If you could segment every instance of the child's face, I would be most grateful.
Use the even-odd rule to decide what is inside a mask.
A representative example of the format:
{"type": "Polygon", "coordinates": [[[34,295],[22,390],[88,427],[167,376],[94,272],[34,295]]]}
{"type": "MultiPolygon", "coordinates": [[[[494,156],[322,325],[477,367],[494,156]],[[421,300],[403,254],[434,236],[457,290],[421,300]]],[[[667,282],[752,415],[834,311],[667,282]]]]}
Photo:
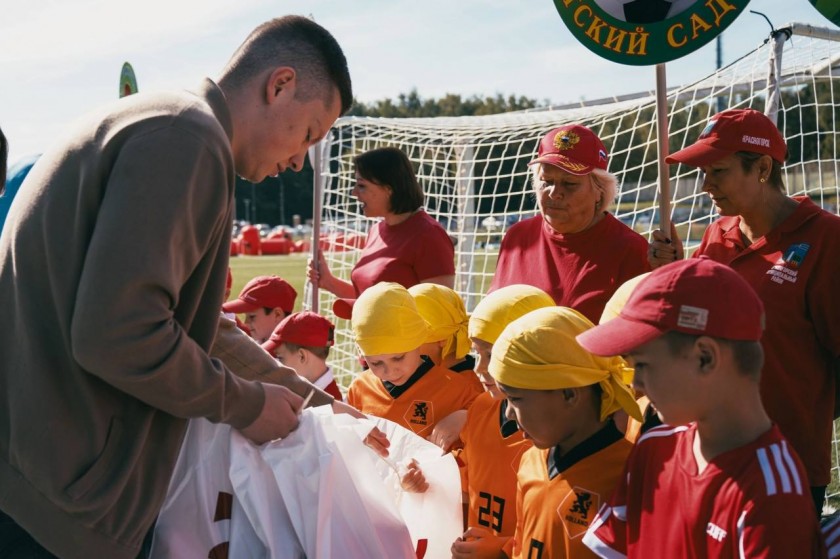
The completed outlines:
{"type": "Polygon", "coordinates": [[[369,355],[363,355],[372,373],[381,380],[389,382],[397,386],[403,385],[413,375],[423,362],[420,348],[408,352],[391,354],[369,355]]]}
{"type": "Polygon", "coordinates": [[[472,348],[476,355],[475,372],[479,378],[485,390],[492,395],[494,399],[504,399],[504,395],[499,389],[495,381],[488,371],[488,367],[493,345],[483,340],[476,338],[471,338],[472,348]]]}
{"type": "Polygon", "coordinates": [[[678,353],[672,351],[665,339],[660,337],[631,351],[625,358],[634,369],[633,387],[647,396],[663,422],[673,425],[687,424],[697,419],[697,414],[694,410],[703,390],[698,381],[699,358],[692,348],[678,353]]]}
{"type": "Polygon", "coordinates": [[[252,338],[260,344],[264,343],[271,335],[275,327],[285,318],[285,314],[281,309],[277,308],[273,309],[267,313],[264,309],[260,308],[252,312],[245,313],[245,318],[244,323],[249,328],[252,338]]]}
{"type": "Polygon", "coordinates": [[[508,419],[515,419],[522,430],[525,438],[531,439],[536,447],[542,449],[552,448],[573,437],[577,423],[572,415],[576,411],[568,409],[563,396],[564,390],[532,390],[515,388],[499,384],[500,391],[506,396],[509,405],[506,412],[508,419]]]}
{"type": "Polygon", "coordinates": [[[275,349],[275,357],[284,365],[299,372],[302,368],[303,363],[302,350],[290,351],[288,347],[284,342],[275,349]]]}

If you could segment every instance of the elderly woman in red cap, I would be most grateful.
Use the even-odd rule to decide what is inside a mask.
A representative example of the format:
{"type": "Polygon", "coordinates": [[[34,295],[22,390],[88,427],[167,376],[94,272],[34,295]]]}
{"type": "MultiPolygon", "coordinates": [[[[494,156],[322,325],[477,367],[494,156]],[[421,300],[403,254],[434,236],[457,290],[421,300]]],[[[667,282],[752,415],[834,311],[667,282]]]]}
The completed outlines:
{"type": "Polygon", "coordinates": [[[597,322],[607,301],[616,289],[627,280],[649,270],[647,259],[648,243],[644,238],[619,221],[607,211],[616,194],[617,181],[615,176],[607,172],[608,155],[604,144],[588,127],[572,124],[553,129],[542,138],[536,159],[531,162],[533,184],[540,215],[517,223],[508,230],[502,242],[497,265],[490,291],[514,284],[532,285],[548,293],[558,305],[576,309],[593,322],[597,322]]]}
{"type": "MultiPolygon", "coordinates": [[[[683,163],[703,171],[703,191],[709,195],[721,217],[708,227],[694,257],[705,256],[730,266],[750,283],[766,306],[766,326],[762,340],[765,356],[761,382],[762,400],[772,420],[777,423],[803,461],[818,514],[822,509],[826,487],[830,480],[832,425],[835,415],[838,363],[840,352],[840,294],[836,282],[840,252],[840,218],[817,207],[807,196],[787,196],[781,170],[787,155],[787,146],[775,124],[761,112],[745,109],[723,111],[712,118],[695,143],[665,159],[669,163],[683,163]]],[[[657,230],[650,246],[650,262],[653,268],[684,257],[681,243],[673,228],[670,237],[657,230]]],[[[738,309],[732,309],[732,320],[737,320],[738,309]]]]}

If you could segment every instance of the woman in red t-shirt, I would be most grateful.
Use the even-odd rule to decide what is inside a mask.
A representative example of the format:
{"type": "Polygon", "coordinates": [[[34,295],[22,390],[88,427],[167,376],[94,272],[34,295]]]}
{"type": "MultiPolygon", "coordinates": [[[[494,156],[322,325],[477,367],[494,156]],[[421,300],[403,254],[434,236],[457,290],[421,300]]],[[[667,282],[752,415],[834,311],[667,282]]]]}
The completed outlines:
{"type": "Polygon", "coordinates": [[[616,289],[626,281],[649,270],[647,259],[647,241],[607,211],[616,195],[616,177],[607,172],[608,155],[604,143],[586,126],[569,124],[551,130],[541,140],[536,158],[530,162],[539,215],[516,223],[506,232],[501,245],[496,269],[490,291],[514,284],[532,285],[548,293],[558,306],[571,307],[585,315],[591,322],[597,322],[607,302],[616,289]]]}
{"type": "Polygon", "coordinates": [[[435,283],[452,288],[454,284],[454,245],[443,227],[423,210],[424,194],[418,182],[411,163],[406,155],[398,148],[386,147],[365,152],[354,159],[356,184],[352,192],[359,202],[366,218],[383,218],[372,227],[359,259],[352,270],[349,282],[335,277],[331,272],[320,250],[318,254],[318,265],[310,262],[308,277],[312,283],[340,298],[333,310],[341,318],[350,318],[350,306],[343,299],[354,299],[371,286],[382,281],[399,283],[407,288],[420,283],[435,283]]]}

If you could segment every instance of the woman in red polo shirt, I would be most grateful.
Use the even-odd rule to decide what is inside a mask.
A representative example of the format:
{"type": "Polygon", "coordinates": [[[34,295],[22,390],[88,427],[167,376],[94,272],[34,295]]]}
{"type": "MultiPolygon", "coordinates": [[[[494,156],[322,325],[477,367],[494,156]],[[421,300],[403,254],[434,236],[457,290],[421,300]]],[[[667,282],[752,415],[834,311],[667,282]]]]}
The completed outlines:
{"type": "MultiPolygon", "coordinates": [[[[726,110],[714,116],[694,144],[667,157],[667,163],[682,163],[703,170],[703,191],[709,195],[721,217],[708,227],[694,257],[705,256],[732,267],[750,283],[765,304],[766,325],[762,341],[765,356],[760,389],[766,411],[792,445],[805,466],[817,511],[821,514],[826,487],[830,480],[832,425],[835,414],[836,369],[840,352],[840,291],[836,286],[840,247],[840,218],[819,208],[806,196],[787,197],[781,169],[788,153],[785,141],[774,123],[758,110],[726,110]]],[[[656,230],[648,252],[651,265],[657,267],[683,257],[682,245],[673,228],[671,238],[656,230]]],[[[733,309],[733,320],[737,318],[737,309],[733,309]]]]}
{"type": "MultiPolygon", "coordinates": [[[[352,270],[349,282],[333,276],[320,250],[317,268],[311,261],[307,277],[320,288],[329,291],[340,299],[354,299],[371,286],[380,282],[396,282],[407,288],[420,283],[434,283],[453,288],[455,275],[453,243],[443,227],[423,210],[424,194],[418,182],[411,163],[406,155],[398,148],[386,147],[365,152],[354,159],[356,183],[352,193],[357,198],[366,218],[382,218],[371,229],[360,257],[352,270]]],[[[338,317],[350,319],[349,306],[340,302],[333,308],[338,317]]]]}

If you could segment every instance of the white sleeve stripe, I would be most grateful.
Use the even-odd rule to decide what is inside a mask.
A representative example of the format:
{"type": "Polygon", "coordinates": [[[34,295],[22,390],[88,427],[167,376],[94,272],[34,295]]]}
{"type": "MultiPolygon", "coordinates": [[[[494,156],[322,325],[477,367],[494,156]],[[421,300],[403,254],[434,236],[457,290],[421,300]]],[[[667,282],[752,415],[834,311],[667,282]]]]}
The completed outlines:
{"type": "Polygon", "coordinates": [[[787,469],[783,461],[780,448],[778,444],[772,444],[770,448],[775,464],[776,468],[778,471],[781,482],[783,493],[792,493],[792,488],[790,478],[787,472],[787,469]]]}
{"type": "Polygon", "coordinates": [[[739,559],[745,559],[746,555],[744,549],[744,525],[745,521],[746,511],[744,511],[740,516],[736,524],[737,528],[738,545],[739,555],[739,559]]]}
{"type": "Polygon", "coordinates": [[[788,448],[787,441],[783,440],[782,443],[782,453],[790,471],[792,476],[797,494],[802,495],[803,493],[803,487],[799,473],[788,448]]]}
{"type": "Polygon", "coordinates": [[[627,522],[627,515],[626,506],[616,506],[612,509],[614,514],[617,519],[623,522],[627,522]]]}
{"type": "Polygon", "coordinates": [[[595,554],[604,559],[626,559],[626,555],[610,547],[597,537],[591,527],[585,534],[581,542],[588,547],[595,554]]]}
{"type": "Polygon", "coordinates": [[[838,525],[838,519],[836,519],[827,525],[821,528],[826,545],[832,545],[840,536],[840,525],[838,525]]]}
{"type": "Polygon", "coordinates": [[[768,496],[776,494],[776,484],[771,466],[768,459],[766,448],[758,448],[757,454],[765,482],[766,489],[768,496]]]}
{"type": "Polygon", "coordinates": [[[672,436],[671,435],[688,430],[689,426],[681,426],[670,428],[663,427],[652,429],[645,433],[636,441],[636,446],[645,440],[652,438],[672,436]]]}

